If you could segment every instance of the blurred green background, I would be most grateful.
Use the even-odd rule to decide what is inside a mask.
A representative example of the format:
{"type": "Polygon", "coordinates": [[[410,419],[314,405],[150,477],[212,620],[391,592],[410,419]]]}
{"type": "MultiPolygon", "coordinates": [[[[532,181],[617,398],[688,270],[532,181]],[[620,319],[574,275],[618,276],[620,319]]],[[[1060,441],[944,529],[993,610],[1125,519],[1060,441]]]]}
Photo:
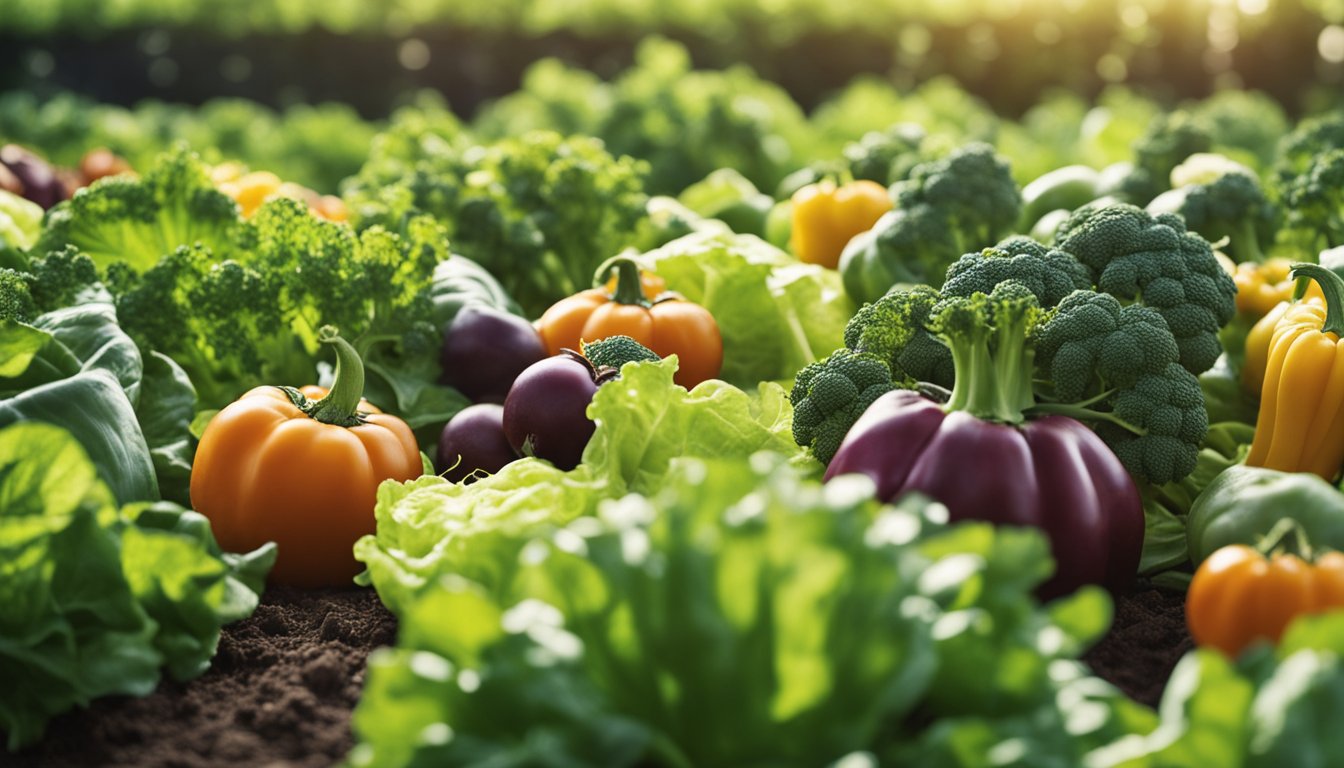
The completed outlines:
{"type": "Polygon", "coordinates": [[[146,97],[193,104],[218,96],[242,96],[275,106],[331,100],[346,102],[366,117],[383,117],[411,91],[427,87],[439,91],[458,114],[469,117],[484,103],[517,89],[529,64],[552,55],[608,80],[631,65],[641,38],[655,33],[684,43],[695,67],[715,69],[741,63],[784,88],[805,110],[813,108],[861,73],[878,74],[899,87],[912,87],[937,74],[949,75],[1003,115],[1018,116],[1051,88],[1064,88],[1090,99],[1111,83],[1129,83],[1166,101],[1204,96],[1220,87],[1246,87],[1269,92],[1293,113],[1336,97],[1344,86],[1344,0],[945,0],[920,2],[843,0],[231,0],[0,0],[0,88],[40,94],[70,89],[104,102],[130,104],[146,97]]]}

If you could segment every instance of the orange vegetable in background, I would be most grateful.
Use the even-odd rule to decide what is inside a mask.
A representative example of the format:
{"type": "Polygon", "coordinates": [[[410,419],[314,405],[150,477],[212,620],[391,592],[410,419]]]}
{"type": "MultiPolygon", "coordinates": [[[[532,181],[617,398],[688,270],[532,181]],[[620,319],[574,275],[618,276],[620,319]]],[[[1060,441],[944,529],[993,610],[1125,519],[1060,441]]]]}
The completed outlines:
{"type": "MultiPolygon", "coordinates": [[[[354,542],[362,535],[375,533],[376,490],[383,480],[409,481],[422,473],[421,457],[412,431],[400,418],[378,412],[361,399],[364,379],[363,367],[356,351],[330,328],[323,328],[321,342],[334,345],[337,352],[336,378],[329,394],[316,401],[310,400],[303,391],[279,387],[260,387],[250,391],[213,417],[200,440],[189,489],[193,507],[209,519],[219,544],[227,551],[248,551],[270,540],[278,544],[278,559],[269,577],[272,583],[308,587],[345,585],[362,569],[351,553],[354,542]]],[[[318,395],[322,390],[304,388],[318,395]]]]}
{"type": "Polygon", "coordinates": [[[591,342],[617,335],[629,336],[661,357],[676,354],[680,363],[674,379],[679,385],[689,388],[718,375],[722,364],[723,350],[722,338],[714,317],[703,307],[661,290],[661,284],[641,277],[639,267],[629,258],[616,257],[599,268],[597,282],[603,282],[611,271],[617,272],[614,287],[586,290],[562,300],[551,306],[536,323],[548,354],[555,355],[563,349],[580,350],[583,342],[591,342]],[[657,289],[654,297],[649,297],[650,289],[657,289]]]}
{"type": "Polygon", "coordinates": [[[871,228],[882,215],[892,209],[893,205],[886,188],[872,180],[860,180],[838,187],[832,181],[824,181],[802,187],[792,197],[792,223],[790,248],[800,261],[837,269],[841,253],[851,238],[871,228]]]}
{"type": "Polygon", "coordinates": [[[1256,640],[1277,642],[1288,625],[1298,616],[1344,608],[1344,554],[1332,551],[1314,558],[1297,522],[1286,518],[1267,538],[1261,549],[1239,544],[1226,546],[1216,551],[1199,566],[1191,582],[1186,601],[1187,624],[1196,643],[1214,647],[1234,657],[1256,640]],[[1296,537],[1303,556],[1282,551],[1279,547],[1290,534],[1296,537]]]}

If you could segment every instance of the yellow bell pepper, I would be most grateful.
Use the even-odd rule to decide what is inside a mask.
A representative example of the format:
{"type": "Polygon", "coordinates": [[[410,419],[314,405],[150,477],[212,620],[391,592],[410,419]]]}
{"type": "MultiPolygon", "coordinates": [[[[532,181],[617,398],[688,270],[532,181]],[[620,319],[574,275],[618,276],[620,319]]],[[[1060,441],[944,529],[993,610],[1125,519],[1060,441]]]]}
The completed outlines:
{"type": "Polygon", "coordinates": [[[850,239],[872,227],[881,216],[893,207],[886,188],[872,180],[859,180],[837,187],[834,182],[824,181],[802,187],[792,197],[792,228],[790,242],[791,251],[803,262],[817,264],[833,269],[837,268],[842,251],[850,239]]]}
{"type": "MultiPolygon", "coordinates": [[[[1292,306],[1292,286],[1296,281],[1288,277],[1286,281],[1290,287],[1288,293],[1263,315],[1253,326],[1247,335],[1244,344],[1244,358],[1241,374],[1242,385],[1245,390],[1257,396],[1261,393],[1265,377],[1270,351],[1271,342],[1277,325],[1292,306]]],[[[1319,303],[1325,301],[1318,282],[1312,281],[1305,291],[1304,301],[1319,303]]],[[[1242,302],[1239,283],[1238,303],[1242,302]]]]}
{"type": "Polygon", "coordinates": [[[1292,264],[1287,258],[1271,258],[1262,263],[1246,262],[1237,265],[1233,278],[1237,287],[1236,304],[1239,313],[1262,317],[1280,303],[1291,299],[1295,283],[1289,276],[1292,264]]]}
{"type": "Polygon", "coordinates": [[[1331,482],[1337,476],[1344,461],[1344,345],[1340,337],[1344,330],[1344,278],[1317,264],[1293,264],[1292,278],[1310,278],[1320,285],[1324,301],[1305,300],[1288,306],[1274,329],[1270,344],[1257,427],[1246,464],[1291,472],[1312,472],[1331,482]]]}

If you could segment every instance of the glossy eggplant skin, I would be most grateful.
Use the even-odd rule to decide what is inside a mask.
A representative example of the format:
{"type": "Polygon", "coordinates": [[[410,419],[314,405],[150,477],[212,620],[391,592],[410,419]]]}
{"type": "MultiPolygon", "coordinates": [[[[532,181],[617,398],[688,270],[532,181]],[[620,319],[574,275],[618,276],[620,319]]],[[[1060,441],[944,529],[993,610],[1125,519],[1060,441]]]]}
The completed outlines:
{"type": "Polygon", "coordinates": [[[864,474],[876,482],[878,497],[887,502],[907,492],[920,492],[948,506],[951,521],[980,520],[1006,525],[1028,525],[1040,528],[1049,536],[1056,572],[1039,590],[1043,598],[1066,594],[1085,584],[1099,584],[1118,591],[1133,581],[1140,560],[1144,531],[1144,518],[1139,491],[1117,457],[1092,431],[1074,419],[1052,415],[1015,425],[987,422],[963,412],[945,413],[939,405],[912,391],[896,390],[876,400],[850,430],[826,471],[826,479],[848,473],[864,474]]]}
{"type": "Polygon", "coordinates": [[[565,349],[561,354],[544,359],[530,366],[516,378],[504,401],[502,417],[503,431],[512,450],[520,456],[533,456],[549,461],[560,469],[568,471],[577,466],[596,425],[586,416],[586,410],[601,381],[598,374],[586,360],[576,353],[565,349]]]}

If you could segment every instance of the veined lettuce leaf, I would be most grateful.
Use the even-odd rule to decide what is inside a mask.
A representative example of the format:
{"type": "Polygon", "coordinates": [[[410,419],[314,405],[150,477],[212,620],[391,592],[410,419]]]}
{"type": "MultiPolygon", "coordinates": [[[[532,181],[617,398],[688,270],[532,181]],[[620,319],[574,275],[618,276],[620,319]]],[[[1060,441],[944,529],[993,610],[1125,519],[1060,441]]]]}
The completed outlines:
{"type": "Polygon", "coordinates": [[[725,344],[721,378],[738,386],[753,387],[759,382],[789,380],[804,366],[843,345],[843,330],[856,308],[843,289],[838,272],[815,265],[804,264],[757,237],[710,230],[688,234],[640,257],[641,262],[665,279],[668,288],[705,307],[716,318],[725,344]]]}
{"type": "Polygon", "coordinates": [[[791,408],[781,387],[764,383],[755,397],[718,380],[707,381],[688,391],[673,382],[677,361],[674,356],[656,363],[627,363],[620,378],[600,387],[587,413],[597,426],[578,468],[564,473],[543,460],[529,459],[514,461],[497,474],[466,486],[432,476],[401,484],[389,482],[380,487],[376,509],[377,533],[356,542],[355,557],[368,566],[361,583],[372,583],[390,609],[401,610],[412,596],[445,574],[456,574],[491,583],[501,575],[494,572],[509,556],[492,550],[498,537],[563,525],[580,516],[594,514],[599,501],[632,492],[656,492],[675,457],[744,459],[763,449],[786,455],[805,465],[801,451],[791,438],[791,408]]]}
{"type": "Polygon", "coordinates": [[[221,554],[203,517],[165,501],[119,508],[85,450],[72,434],[50,424],[29,421],[0,429],[0,606],[0,680],[0,727],[11,750],[40,738],[48,719],[68,709],[110,694],[145,695],[155,688],[163,665],[178,679],[192,678],[207,669],[223,624],[250,614],[256,605],[262,581],[274,558],[273,544],[244,555],[221,554]]]}

